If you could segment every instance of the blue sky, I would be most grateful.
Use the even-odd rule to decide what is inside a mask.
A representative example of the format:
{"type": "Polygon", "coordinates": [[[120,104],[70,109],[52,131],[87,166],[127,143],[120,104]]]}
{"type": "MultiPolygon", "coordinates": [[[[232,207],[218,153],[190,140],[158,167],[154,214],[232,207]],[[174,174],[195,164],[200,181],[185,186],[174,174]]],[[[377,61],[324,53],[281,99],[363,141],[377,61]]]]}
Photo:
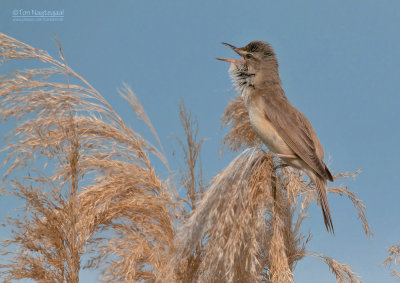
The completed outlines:
{"type": "MultiPolygon", "coordinates": [[[[178,104],[182,100],[198,119],[200,127],[199,136],[207,138],[202,156],[206,177],[212,177],[232,159],[233,155],[227,154],[219,161],[218,154],[223,133],[219,129],[223,109],[234,95],[227,71],[228,65],[214,58],[235,56],[232,51],[220,44],[221,40],[241,47],[253,40],[269,41],[276,51],[280,64],[280,72],[286,94],[293,104],[310,119],[325,149],[330,168],[336,173],[363,169],[357,180],[345,182],[364,202],[368,208],[367,217],[374,233],[373,239],[368,239],[363,235],[361,224],[349,200],[335,196],[329,196],[336,235],[332,236],[326,233],[319,207],[313,206],[309,212],[312,217],[304,223],[304,232],[312,231],[313,237],[308,249],[323,253],[351,266],[365,282],[397,282],[382,265],[389,245],[400,242],[399,167],[400,154],[397,148],[400,137],[399,131],[400,37],[400,1],[394,1],[281,1],[177,1],[82,1],[75,5],[70,1],[20,1],[2,0],[0,12],[0,31],[56,56],[59,53],[53,36],[55,32],[62,43],[68,64],[101,92],[128,124],[150,138],[149,131],[133,119],[133,113],[116,91],[125,81],[135,91],[158,133],[167,152],[178,149],[174,136],[183,133],[179,127],[178,104]],[[65,10],[62,22],[13,22],[12,14],[14,9],[65,10]]],[[[296,282],[336,282],[327,267],[316,259],[311,258],[300,261],[294,274],[296,282]]],[[[13,207],[12,201],[0,199],[2,212],[13,207]]],[[[84,272],[81,282],[95,282],[94,274],[84,272]]],[[[2,135],[10,129],[11,125],[1,124],[0,131],[2,135]]],[[[169,154],[170,164],[175,164],[174,158],[169,154]]],[[[5,66],[1,72],[12,70],[5,66]]]]}

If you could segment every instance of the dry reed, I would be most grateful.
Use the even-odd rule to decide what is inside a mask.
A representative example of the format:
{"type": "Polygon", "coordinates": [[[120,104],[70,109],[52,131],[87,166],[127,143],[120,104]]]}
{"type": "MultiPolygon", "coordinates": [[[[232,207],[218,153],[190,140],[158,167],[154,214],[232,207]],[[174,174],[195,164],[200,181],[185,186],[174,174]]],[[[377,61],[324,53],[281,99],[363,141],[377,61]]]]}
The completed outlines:
{"type": "MultiPolygon", "coordinates": [[[[247,112],[241,99],[235,98],[224,111],[223,124],[231,128],[223,141],[226,147],[234,151],[245,149],[207,184],[202,177],[200,154],[203,141],[197,139],[198,125],[184,107],[180,105],[180,116],[186,139],[178,141],[183,151],[184,167],[181,171],[179,183],[183,192],[178,195],[171,174],[169,179],[163,180],[157,174],[150,161],[149,155],[154,154],[171,170],[155,130],[133,91],[126,84],[120,93],[128,101],[140,119],[148,125],[158,144],[154,146],[126,125],[99,92],[68,66],[60,47],[60,62],[43,52],[0,33],[0,54],[3,63],[17,59],[38,59],[51,67],[22,70],[0,77],[0,115],[3,120],[15,118],[20,121],[10,136],[7,177],[19,171],[26,176],[11,179],[12,188],[4,192],[18,197],[26,203],[22,216],[8,217],[8,224],[14,228],[11,238],[2,242],[2,253],[8,256],[9,262],[0,266],[0,274],[6,281],[28,278],[41,282],[78,282],[80,268],[101,269],[103,281],[112,282],[292,282],[295,264],[306,255],[317,256],[328,265],[339,282],[358,282],[359,278],[348,267],[320,254],[306,251],[310,236],[301,234],[301,226],[311,202],[317,200],[315,187],[304,180],[302,173],[280,163],[261,147],[261,142],[251,129],[247,112]],[[84,254],[92,256],[88,262],[81,263],[84,254]]],[[[353,203],[362,221],[364,231],[369,236],[371,232],[365,217],[365,207],[355,194],[344,187],[330,188],[329,192],[348,197],[353,203]]],[[[349,177],[353,174],[339,174],[336,178],[349,177]]]]}
{"type": "Polygon", "coordinates": [[[360,283],[360,277],[355,274],[348,265],[340,263],[333,259],[324,255],[318,253],[312,252],[309,253],[309,255],[312,256],[319,258],[322,262],[326,263],[332,272],[336,277],[338,283],[343,283],[347,282],[354,283],[360,283]]]}
{"type": "MultiPolygon", "coordinates": [[[[101,260],[104,281],[113,281],[149,280],[158,274],[168,260],[174,238],[173,211],[174,207],[173,190],[167,181],[159,178],[150,162],[149,153],[156,155],[169,168],[163,152],[142,138],[139,134],[128,128],[100,93],[69,67],[66,63],[60,46],[61,62],[54,59],[44,51],[38,50],[3,34],[0,34],[0,53],[3,63],[17,59],[37,59],[50,65],[50,67],[17,71],[1,78],[0,93],[0,115],[3,120],[17,118],[19,122],[16,128],[10,135],[7,176],[18,170],[30,173],[25,177],[12,179],[13,186],[9,193],[25,201],[26,206],[22,217],[8,218],[8,225],[15,227],[12,237],[2,243],[4,254],[11,256],[9,263],[1,265],[1,276],[6,280],[30,278],[40,282],[78,282],[82,256],[90,251],[95,256],[85,267],[96,267],[101,260]],[[38,164],[47,164],[46,174],[40,173],[38,164]]],[[[126,85],[122,92],[142,120],[155,132],[133,92],[126,85]]]]}
{"type": "Polygon", "coordinates": [[[184,168],[180,170],[180,185],[183,187],[186,194],[181,200],[188,206],[188,212],[195,210],[198,202],[202,197],[207,187],[203,178],[202,167],[200,155],[203,143],[206,140],[202,139],[198,140],[198,121],[193,119],[190,112],[188,113],[183,103],[179,105],[180,120],[184,131],[185,137],[184,141],[178,138],[176,138],[184,155],[183,157],[184,161],[184,168]]]}
{"type": "MultiPolygon", "coordinates": [[[[384,264],[385,266],[390,268],[392,265],[393,264],[395,268],[399,266],[400,264],[400,242],[399,244],[390,246],[388,249],[388,257],[385,259],[384,264]]],[[[400,279],[400,272],[397,270],[393,269],[392,271],[392,275],[400,279]]]]}
{"type": "MultiPolygon", "coordinates": [[[[188,282],[293,282],[293,271],[297,262],[310,253],[305,248],[310,239],[301,233],[300,228],[303,221],[307,216],[307,210],[311,201],[317,201],[316,188],[303,179],[303,174],[278,162],[274,157],[261,149],[261,142],[252,130],[247,112],[242,100],[239,96],[227,106],[223,118],[223,124],[230,127],[230,131],[225,135],[224,145],[234,152],[245,147],[243,152],[213,179],[208,190],[186,223],[179,227],[176,242],[177,253],[171,261],[171,269],[178,270],[186,264],[187,258],[194,254],[199,243],[203,245],[202,260],[188,281],[178,277],[173,279],[188,282]]],[[[359,282],[359,277],[352,272],[347,265],[341,264],[323,255],[318,254],[330,268],[337,278],[338,282],[359,282]]],[[[342,186],[333,188],[329,188],[329,192],[348,197],[353,203],[360,217],[366,235],[372,235],[365,217],[365,207],[355,194],[342,186]]],[[[354,177],[358,172],[352,174],[338,174],[335,179],[354,177]]],[[[169,280],[173,278],[171,272],[169,280]]]]}

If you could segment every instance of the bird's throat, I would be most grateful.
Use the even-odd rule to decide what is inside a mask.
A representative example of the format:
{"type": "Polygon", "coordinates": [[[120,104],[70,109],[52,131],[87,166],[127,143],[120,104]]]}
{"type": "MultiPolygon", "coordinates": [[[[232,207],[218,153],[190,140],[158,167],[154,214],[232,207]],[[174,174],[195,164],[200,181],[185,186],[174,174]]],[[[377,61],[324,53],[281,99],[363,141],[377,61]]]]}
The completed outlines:
{"type": "Polygon", "coordinates": [[[230,74],[235,87],[239,92],[246,103],[249,93],[253,88],[254,90],[254,74],[249,73],[247,66],[245,63],[237,63],[235,64],[231,64],[229,71],[230,74]]]}

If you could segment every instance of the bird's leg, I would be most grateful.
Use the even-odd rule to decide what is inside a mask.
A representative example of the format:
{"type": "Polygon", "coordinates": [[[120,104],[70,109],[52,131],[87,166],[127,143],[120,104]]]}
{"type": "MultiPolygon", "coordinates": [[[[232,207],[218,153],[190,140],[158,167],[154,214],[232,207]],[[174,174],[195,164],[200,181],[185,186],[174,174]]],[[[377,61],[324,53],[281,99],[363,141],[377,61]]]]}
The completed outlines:
{"type": "MultiPolygon", "coordinates": [[[[274,156],[281,158],[285,158],[292,159],[299,158],[295,155],[286,154],[282,154],[274,153],[274,156]]],[[[284,163],[277,165],[272,168],[275,170],[289,166],[288,164],[284,163]]]]}

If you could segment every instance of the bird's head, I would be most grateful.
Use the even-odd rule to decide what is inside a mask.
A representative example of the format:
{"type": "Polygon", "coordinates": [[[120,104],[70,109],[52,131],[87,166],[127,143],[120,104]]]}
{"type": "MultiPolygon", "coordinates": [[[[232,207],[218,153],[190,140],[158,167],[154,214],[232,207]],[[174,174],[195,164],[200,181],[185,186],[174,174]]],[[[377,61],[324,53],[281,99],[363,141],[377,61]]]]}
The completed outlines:
{"type": "Polygon", "coordinates": [[[242,60],[223,58],[216,58],[219,60],[226,61],[231,63],[231,67],[230,71],[232,75],[235,80],[235,76],[232,72],[239,70],[245,75],[250,76],[254,76],[254,82],[262,84],[268,82],[275,82],[280,83],[279,75],[278,70],[278,62],[276,58],[275,53],[269,43],[261,41],[252,41],[247,45],[243,47],[239,48],[227,43],[221,43],[226,46],[229,47],[242,57],[242,60]],[[246,69],[246,73],[247,74],[243,73],[243,69],[246,69]]]}

